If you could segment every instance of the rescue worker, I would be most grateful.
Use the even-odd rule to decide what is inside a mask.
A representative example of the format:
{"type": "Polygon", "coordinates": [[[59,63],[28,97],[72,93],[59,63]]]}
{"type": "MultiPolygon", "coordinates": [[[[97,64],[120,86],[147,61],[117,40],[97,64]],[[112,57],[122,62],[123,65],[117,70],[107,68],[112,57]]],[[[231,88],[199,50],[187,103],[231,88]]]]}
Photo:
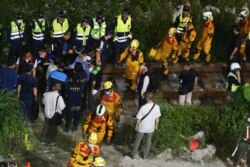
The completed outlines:
{"type": "Polygon", "coordinates": [[[239,164],[241,159],[244,155],[245,151],[247,151],[247,166],[250,166],[250,118],[249,116],[246,122],[243,126],[241,130],[240,135],[239,135],[236,147],[236,152],[234,156],[232,157],[234,158],[233,167],[240,167],[240,165],[239,164]]]}
{"type": "Polygon", "coordinates": [[[249,16],[249,12],[248,8],[243,9],[240,13],[241,21],[239,22],[240,26],[240,34],[242,35],[242,39],[241,44],[240,51],[242,58],[243,61],[246,61],[246,45],[248,37],[248,35],[250,31],[250,18],[247,16],[249,16]]]}
{"type": "Polygon", "coordinates": [[[84,138],[87,134],[91,134],[93,132],[97,133],[98,137],[98,140],[97,144],[100,145],[104,138],[106,133],[106,128],[107,130],[107,138],[111,138],[113,134],[113,122],[110,118],[106,113],[105,105],[99,104],[96,109],[96,112],[89,112],[86,118],[85,122],[83,126],[83,136],[84,138]]]}
{"type": "Polygon", "coordinates": [[[96,157],[99,155],[100,151],[100,147],[97,145],[96,144],[98,140],[98,135],[95,133],[91,133],[88,138],[88,141],[83,141],[79,143],[78,143],[73,152],[70,158],[68,167],[91,167],[92,162],[93,164],[94,157],[96,157]]]}
{"type": "Polygon", "coordinates": [[[177,31],[176,28],[172,27],[168,30],[168,32],[167,34],[160,43],[155,47],[151,48],[149,55],[151,58],[162,63],[164,68],[164,75],[168,75],[169,71],[169,65],[168,67],[169,62],[177,63],[178,61],[178,43],[176,38],[175,35],[177,31]]]}
{"type": "Polygon", "coordinates": [[[181,41],[183,33],[184,33],[188,23],[193,21],[192,20],[192,19],[189,12],[190,10],[190,6],[186,5],[184,7],[183,5],[183,10],[182,14],[178,17],[177,16],[176,20],[174,24],[174,27],[176,27],[177,31],[176,37],[179,43],[181,41]]]}
{"type": "Polygon", "coordinates": [[[8,46],[10,47],[9,50],[9,59],[12,58],[13,58],[16,60],[20,57],[22,56],[23,52],[23,47],[25,44],[24,36],[25,30],[26,27],[24,21],[23,23],[23,18],[21,14],[17,13],[15,16],[15,20],[11,21],[10,24],[10,28],[8,34],[7,32],[8,38],[8,46]]]}
{"type": "Polygon", "coordinates": [[[134,39],[130,44],[130,46],[126,48],[124,52],[121,54],[120,59],[118,62],[120,65],[124,60],[126,63],[126,77],[125,75],[126,80],[125,80],[128,85],[128,88],[133,91],[135,91],[136,90],[137,80],[138,75],[140,71],[140,66],[143,64],[144,60],[143,52],[138,49],[139,45],[139,41],[136,39],[134,39]]]}
{"type": "Polygon", "coordinates": [[[99,45],[100,43],[100,39],[105,35],[106,29],[106,24],[105,17],[102,11],[101,11],[97,12],[95,19],[94,17],[93,19],[93,24],[91,32],[91,45],[92,49],[96,49],[99,45]]]}
{"type": "Polygon", "coordinates": [[[198,41],[198,43],[196,47],[196,52],[193,56],[194,61],[195,60],[199,59],[202,50],[204,52],[206,57],[205,60],[206,63],[209,64],[211,60],[211,53],[210,55],[211,46],[214,34],[214,27],[213,16],[211,11],[205,11],[207,12],[203,12],[203,17],[204,21],[201,32],[200,37],[198,41]]]}
{"type": "MultiPolygon", "coordinates": [[[[103,104],[105,106],[106,110],[106,112],[111,120],[113,121],[120,122],[120,117],[122,110],[122,105],[120,97],[117,93],[113,91],[113,85],[111,81],[105,81],[103,85],[103,92],[101,94],[101,104],[103,104]]],[[[106,139],[106,143],[109,144],[110,144],[111,137],[107,137],[106,139]]]]}
{"type": "Polygon", "coordinates": [[[76,27],[76,33],[75,44],[74,48],[76,49],[83,48],[86,50],[88,50],[87,48],[89,47],[90,33],[91,32],[90,19],[89,17],[84,17],[84,18],[81,23],[78,23],[76,27]]]}
{"type": "Polygon", "coordinates": [[[227,85],[228,83],[227,87],[228,91],[232,92],[236,92],[239,87],[241,86],[241,80],[240,71],[241,67],[240,67],[239,63],[235,63],[237,62],[233,63],[232,63],[230,67],[230,71],[231,70],[227,76],[227,85]]]}
{"type": "Polygon", "coordinates": [[[105,167],[106,165],[105,159],[101,157],[96,157],[95,159],[94,157],[94,162],[92,163],[92,167],[105,167]]]}
{"type": "Polygon", "coordinates": [[[56,51],[60,41],[59,39],[64,36],[64,35],[69,29],[69,24],[68,20],[65,15],[64,11],[59,11],[61,12],[58,12],[57,18],[54,19],[52,25],[52,29],[53,27],[52,32],[53,30],[52,35],[53,40],[52,51],[56,50],[54,51],[56,51]]]}
{"type": "Polygon", "coordinates": [[[178,54],[179,58],[181,55],[183,59],[187,61],[189,61],[190,47],[191,49],[192,44],[196,37],[196,32],[192,23],[190,21],[187,25],[185,32],[184,32],[181,40],[179,44],[178,54]]]}
{"type": "Polygon", "coordinates": [[[44,18],[44,14],[41,12],[37,12],[36,16],[30,24],[30,25],[32,29],[32,53],[35,58],[38,58],[39,56],[39,50],[40,52],[43,48],[44,50],[44,42],[46,26],[46,22],[44,18]]]}
{"type": "Polygon", "coordinates": [[[114,42],[114,56],[112,62],[114,65],[116,62],[118,58],[119,61],[119,57],[123,51],[127,48],[129,44],[129,40],[132,39],[131,26],[132,28],[131,17],[130,12],[128,8],[124,8],[121,15],[118,15],[114,21],[113,22],[113,29],[115,33],[114,42]]]}

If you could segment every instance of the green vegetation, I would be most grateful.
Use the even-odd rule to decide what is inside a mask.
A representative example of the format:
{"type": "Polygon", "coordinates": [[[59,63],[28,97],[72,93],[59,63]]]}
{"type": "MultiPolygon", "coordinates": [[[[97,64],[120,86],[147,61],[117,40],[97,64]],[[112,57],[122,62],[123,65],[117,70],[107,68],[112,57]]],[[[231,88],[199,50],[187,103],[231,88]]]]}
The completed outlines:
{"type": "MultiPolygon", "coordinates": [[[[150,48],[158,43],[163,37],[167,30],[172,24],[172,14],[175,9],[179,5],[187,3],[187,0],[172,0],[168,1],[164,0],[107,0],[94,0],[96,1],[88,0],[83,1],[79,0],[24,0],[20,1],[10,0],[2,0],[1,2],[0,11],[1,19],[4,24],[4,29],[6,28],[10,21],[14,16],[16,12],[20,12],[24,15],[24,20],[27,24],[35,17],[35,12],[39,10],[45,13],[46,20],[48,20],[50,24],[55,16],[57,11],[62,10],[66,11],[72,27],[82,20],[83,16],[87,15],[94,18],[96,12],[100,10],[104,11],[108,26],[114,17],[119,14],[124,7],[129,7],[131,10],[133,21],[133,36],[140,40],[141,48],[144,52],[148,52],[150,48]]],[[[215,32],[214,43],[212,49],[213,60],[225,60],[227,47],[230,40],[231,32],[231,26],[234,22],[237,13],[247,0],[201,0],[203,1],[190,0],[191,6],[191,14],[193,18],[193,21],[198,32],[200,31],[202,19],[202,9],[207,5],[212,5],[220,9],[220,15],[214,12],[215,28],[215,32]],[[235,7],[235,13],[233,13],[235,7]]],[[[6,41],[6,35],[5,33],[3,40],[6,41]]]]}
{"type": "MultiPolygon", "coordinates": [[[[193,135],[201,130],[205,130],[206,134],[206,143],[215,145],[217,149],[217,154],[223,157],[230,155],[234,149],[237,141],[240,130],[247,119],[249,108],[249,102],[250,92],[249,94],[250,87],[240,89],[233,97],[233,100],[223,108],[219,108],[204,106],[186,106],[172,105],[168,104],[165,100],[156,100],[156,103],[160,105],[161,109],[162,116],[160,120],[160,125],[154,136],[152,150],[154,154],[158,154],[167,149],[167,148],[171,148],[176,153],[184,146],[188,147],[188,142],[179,136],[182,135],[188,137],[193,135]]],[[[135,138],[135,134],[134,127],[128,125],[122,129],[122,134],[125,139],[116,143],[118,145],[125,146],[127,147],[123,148],[127,153],[131,148],[135,138]]]]}
{"type": "Polygon", "coordinates": [[[7,92],[0,92],[0,155],[7,155],[15,153],[20,151],[24,148],[22,142],[24,133],[27,133],[28,131],[23,115],[22,110],[22,106],[17,98],[15,93],[11,92],[5,93],[7,92]]]}

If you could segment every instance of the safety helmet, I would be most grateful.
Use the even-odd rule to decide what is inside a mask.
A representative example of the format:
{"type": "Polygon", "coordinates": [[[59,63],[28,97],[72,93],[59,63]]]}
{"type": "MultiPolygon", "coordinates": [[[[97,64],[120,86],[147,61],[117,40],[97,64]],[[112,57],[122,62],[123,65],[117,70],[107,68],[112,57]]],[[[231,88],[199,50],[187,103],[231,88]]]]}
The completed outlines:
{"type": "Polygon", "coordinates": [[[44,17],[44,16],[43,12],[39,11],[38,11],[36,16],[37,16],[38,19],[43,19],[44,17]]]}
{"type": "Polygon", "coordinates": [[[230,68],[232,71],[236,69],[241,69],[241,65],[240,67],[239,63],[232,63],[230,67],[230,68]]]}
{"type": "Polygon", "coordinates": [[[247,9],[245,9],[240,12],[240,16],[245,17],[247,17],[249,14],[249,10],[247,9]]]}
{"type": "Polygon", "coordinates": [[[132,40],[132,41],[130,45],[130,48],[135,49],[137,49],[139,46],[139,41],[136,39],[132,40]]]}
{"type": "Polygon", "coordinates": [[[207,12],[203,12],[203,18],[204,20],[209,19],[213,20],[213,16],[211,11],[205,11],[207,12]]]}
{"type": "Polygon", "coordinates": [[[104,89],[111,89],[112,87],[112,82],[110,81],[106,81],[105,83],[104,81],[103,88],[104,89]]]}
{"type": "Polygon", "coordinates": [[[20,13],[16,13],[15,16],[16,19],[18,20],[22,20],[23,19],[21,14],[20,13]]]}
{"type": "Polygon", "coordinates": [[[98,137],[97,133],[93,132],[89,135],[88,140],[88,142],[94,144],[96,144],[98,141],[98,137]]]}
{"type": "Polygon", "coordinates": [[[105,106],[103,104],[99,104],[97,107],[96,111],[96,115],[99,116],[103,116],[106,110],[105,106]]]}
{"type": "Polygon", "coordinates": [[[171,36],[173,36],[177,31],[177,29],[173,27],[171,27],[168,31],[168,35],[171,36]]]}
{"type": "Polygon", "coordinates": [[[105,160],[103,159],[105,158],[100,157],[96,157],[93,162],[94,167],[104,167],[106,164],[105,160]]]}
{"type": "Polygon", "coordinates": [[[196,140],[192,139],[189,143],[189,148],[191,152],[192,150],[192,152],[200,148],[201,142],[198,140],[196,140]]]}

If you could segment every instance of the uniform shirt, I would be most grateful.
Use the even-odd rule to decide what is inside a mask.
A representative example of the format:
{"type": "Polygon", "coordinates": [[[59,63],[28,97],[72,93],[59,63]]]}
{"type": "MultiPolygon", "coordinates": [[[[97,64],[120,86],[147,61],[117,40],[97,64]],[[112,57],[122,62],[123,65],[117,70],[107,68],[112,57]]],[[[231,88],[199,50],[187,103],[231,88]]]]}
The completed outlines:
{"type": "MultiPolygon", "coordinates": [[[[148,116],[140,122],[139,126],[138,127],[138,132],[143,133],[150,133],[154,132],[155,128],[155,120],[161,116],[160,107],[156,103],[154,107],[148,116]]],[[[155,103],[147,103],[141,107],[136,117],[137,119],[141,120],[150,110],[154,104],[155,103]]]]}
{"type": "Polygon", "coordinates": [[[21,85],[20,95],[20,99],[27,99],[25,98],[29,99],[34,97],[33,90],[33,88],[37,87],[37,82],[35,78],[32,75],[24,73],[22,74],[21,74],[18,80],[18,85],[21,85]]]}
{"type": "Polygon", "coordinates": [[[10,91],[14,90],[15,85],[16,87],[18,76],[16,70],[13,68],[7,67],[5,67],[0,69],[0,84],[1,90],[5,90],[10,91]]]}
{"type": "Polygon", "coordinates": [[[60,97],[59,94],[57,91],[53,91],[45,93],[42,101],[45,106],[45,114],[46,118],[47,118],[51,119],[55,113],[56,112],[60,113],[61,114],[62,114],[62,110],[65,108],[65,104],[63,99],[61,95],[60,97]],[[56,105],[57,98],[59,95],[57,106],[56,105]]]}

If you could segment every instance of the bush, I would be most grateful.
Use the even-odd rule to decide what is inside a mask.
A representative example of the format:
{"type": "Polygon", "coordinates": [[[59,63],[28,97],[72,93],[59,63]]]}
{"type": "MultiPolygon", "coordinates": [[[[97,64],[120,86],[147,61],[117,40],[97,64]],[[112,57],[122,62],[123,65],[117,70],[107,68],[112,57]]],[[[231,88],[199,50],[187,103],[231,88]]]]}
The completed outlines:
{"type": "Polygon", "coordinates": [[[13,153],[21,151],[23,149],[22,140],[23,134],[28,131],[27,128],[22,111],[22,106],[20,102],[16,98],[16,94],[12,92],[0,92],[0,144],[0,155],[9,155],[10,153],[14,154],[13,153]]]}

